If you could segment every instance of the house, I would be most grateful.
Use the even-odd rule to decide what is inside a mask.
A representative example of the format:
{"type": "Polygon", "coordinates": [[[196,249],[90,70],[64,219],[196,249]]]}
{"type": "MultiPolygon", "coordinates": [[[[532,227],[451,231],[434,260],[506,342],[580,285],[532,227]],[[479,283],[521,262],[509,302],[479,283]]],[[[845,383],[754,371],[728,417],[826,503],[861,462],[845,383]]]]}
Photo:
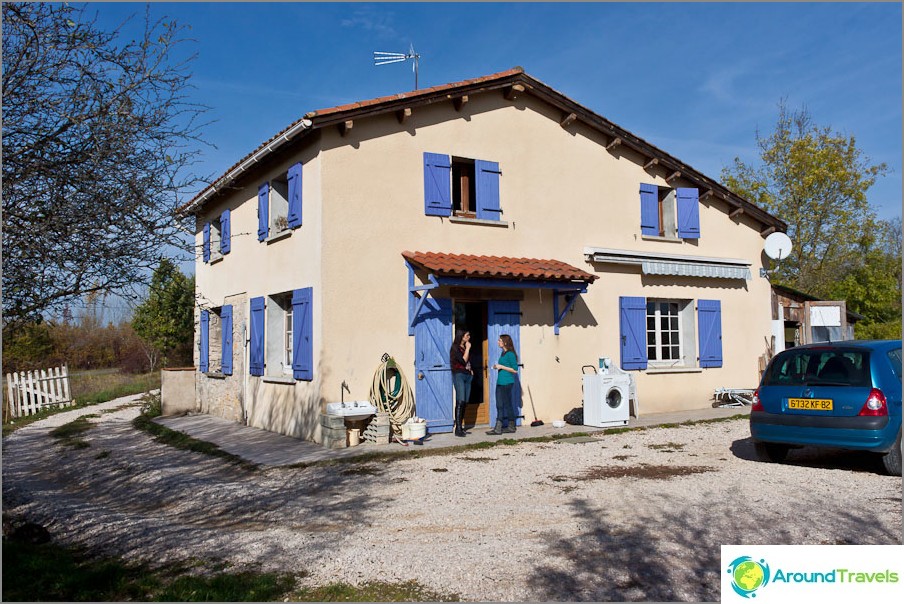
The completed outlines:
{"type": "Polygon", "coordinates": [[[773,319],[778,328],[775,340],[776,353],[795,346],[813,343],[855,339],[854,334],[854,326],[863,316],[847,309],[845,300],[826,301],[787,286],[772,284],[774,306],[773,319]]]}
{"type": "Polygon", "coordinates": [[[469,412],[471,423],[495,421],[494,371],[485,371],[498,358],[497,335],[509,333],[519,353],[524,412],[549,422],[582,403],[581,368],[608,357],[635,376],[643,413],[708,407],[715,387],[753,387],[772,330],[769,280],[760,277],[764,237],[787,225],[682,162],[516,68],[480,78],[311,112],[261,145],[179,210],[197,219],[198,262],[197,407],[202,411],[299,438],[321,441],[319,416],[329,401],[366,399],[383,353],[398,361],[415,393],[417,412],[434,432],[451,431],[453,399],[448,354],[456,325],[472,331],[477,369],[469,412]]]}

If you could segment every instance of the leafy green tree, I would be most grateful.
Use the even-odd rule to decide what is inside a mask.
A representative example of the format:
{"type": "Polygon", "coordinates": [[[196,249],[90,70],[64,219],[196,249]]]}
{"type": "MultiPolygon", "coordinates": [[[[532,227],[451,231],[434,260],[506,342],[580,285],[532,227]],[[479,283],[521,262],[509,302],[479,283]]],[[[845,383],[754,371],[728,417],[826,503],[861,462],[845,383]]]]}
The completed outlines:
{"type": "Polygon", "coordinates": [[[778,281],[820,297],[827,297],[839,275],[845,275],[860,266],[876,226],[875,214],[867,201],[866,192],[887,169],[884,163],[872,164],[857,147],[855,138],[813,124],[808,110],[790,111],[782,101],[774,131],[768,137],[756,136],[761,161],[760,165],[749,165],[735,157],[733,166],[722,169],[722,181],[727,187],[785,221],[794,246],[791,256],[777,267],[775,274],[778,281]]]}
{"type": "Polygon", "coordinates": [[[194,327],[194,278],[185,276],[171,260],[163,258],[152,275],[147,299],[135,309],[132,323],[133,329],[149,347],[148,354],[149,364],[153,367],[159,361],[164,365],[174,363],[187,364],[191,362],[194,327]]]}

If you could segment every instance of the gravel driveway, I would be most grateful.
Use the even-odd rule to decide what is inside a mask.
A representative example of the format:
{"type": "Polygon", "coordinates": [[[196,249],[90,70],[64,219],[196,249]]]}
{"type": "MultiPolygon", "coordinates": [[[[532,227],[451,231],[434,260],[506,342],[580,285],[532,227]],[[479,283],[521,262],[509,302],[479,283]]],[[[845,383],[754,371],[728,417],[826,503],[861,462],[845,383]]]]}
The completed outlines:
{"type": "Polygon", "coordinates": [[[192,557],[282,571],[310,573],[305,583],[415,580],[436,591],[459,594],[463,600],[719,601],[720,544],[901,544],[901,478],[878,475],[867,456],[795,451],[786,466],[756,462],[746,420],[603,435],[587,443],[523,443],[437,457],[300,469],[244,470],[217,459],[160,445],[130,425],[138,410],[129,397],[94,407],[60,414],[21,429],[3,440],[4,512],[45,525],[55,540],[137,560],[163,563],[192,557]],[[47,435],[52,428],[88,413],[101,413],[84,437],[91,447],[76,450],[47,435]]]}

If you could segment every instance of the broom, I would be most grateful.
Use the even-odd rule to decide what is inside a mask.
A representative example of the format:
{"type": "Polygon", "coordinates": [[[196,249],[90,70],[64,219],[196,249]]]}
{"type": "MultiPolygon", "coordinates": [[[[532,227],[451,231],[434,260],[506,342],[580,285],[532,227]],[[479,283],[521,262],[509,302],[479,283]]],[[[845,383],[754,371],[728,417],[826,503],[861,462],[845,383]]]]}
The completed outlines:
{"type": "MultiPolygon", "coordinates": [[[[529,384],[527,387],[529,398],[531,402],[532,411],[535,419],[531,422],[530,427],[536,427],[544,425],[543,421],[538,419],[536,413],[536,412],[529,384]]],[[[522,366],[522,376],[523,374],[523,364],[522,366]]]]}

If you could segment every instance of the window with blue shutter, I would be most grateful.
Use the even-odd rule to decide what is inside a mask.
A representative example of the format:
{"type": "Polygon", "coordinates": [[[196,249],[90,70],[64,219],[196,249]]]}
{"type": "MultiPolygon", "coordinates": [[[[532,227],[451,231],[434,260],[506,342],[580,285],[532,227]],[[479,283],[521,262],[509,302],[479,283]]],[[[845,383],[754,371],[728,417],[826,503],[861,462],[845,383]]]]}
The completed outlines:
{"type": "Polygon", "coordinates": [[[265,297],[257,297],[250,300],[249,366],[249,374],[255,376],[262,376],[264,373],[265,333],[265,297]]]}
{"type": "Polygon", "coordinates": [[[493,220],[501,220],[501,215],[499,178],[501,173],[497,162],[475,160],[476,192],[476,214],[478,219],[493,220]]]}
{"type": "Polygon", "coordinates": [[[221,214],[220,221],[221,236],[220,239],[220,252],[225,255],[231,251],[231,212],[227,209],[221,214]]]}
{"type": "Polygon", "coordinates": [[[642,235],[657,236],[661,234],[658,186],[649,184],[640,184],[641,226],[642,235]]]}
{"type": "Polygon", "coordinates": [[[259,241],[263,241],[269,236],[269,183],[264,183],[259,186],[258,195],[258,237],[259,241]]]}
{"type": "Polygon", "coordinates": [[[719,300],[697,300],[698,316],[699,346],[700,347],[699,366],[703,368],[722,367],[723,362],[722,353],[721,305],[719,300]]]}
{"type": "Polygon", "coordinates": [[[425,215],[449,217],[452,212],[451,189],[451,165],[450,156],[441,154],[424,152],[424,191],[425,215]]]}
{"type": "Polygon", "coordinates": [[[208,337],[209,331],[209,312],[206,310],[202,310],[200,316],[199,352],[199,371],[205,373],[209,371],[209,359],[208,355],[209,349],[209,341],[208,337]]]}
{"type": "Polygon", "coordinates": [[[677,211],[678,223],[677,228],[679,238],[696,239],[700,238],[699,194],[698,189],[694,188],[676,188],[677,200],[677,211]]]}
{"type": "Polygon", "coordinates": [[[312,295],[313,289],[309,287],[293,291],[292,301],[293,319],[292,329],[293,351],[292,369],[294,378],[302,380],[313,380],[313,344],[312,340],[313,328],[312,295]]]}
{"type": "Polygon", "coordinates": [[[297,228],[302,226],[302,163],[296,163],[289,168],[287,177],[288,183],[288,210],[287,221],[289,228],[297,228]]]}
{"type": "Polygon", "coordinates": [[[646,323],[646,297],[619,297],[620,351],[621,369],[632,370],[646,369],[648,364],[646,342],[647,344],[646,323]]]}
{"type": "Polygon", "coordinates": [[[224,305],[221,309],[220,315],[221,327],[221,354],[222,358],[221,365],[221,372],[225,375],[231,375],[233,372],[233,328],[232,305],[224,305]]]}
{"type": "Polygon", "coordinates": [[[203,226],[203,237],[202,252],[203,262],[208,263],[210,260],[210,222],[205,222],[203,226]]]}

